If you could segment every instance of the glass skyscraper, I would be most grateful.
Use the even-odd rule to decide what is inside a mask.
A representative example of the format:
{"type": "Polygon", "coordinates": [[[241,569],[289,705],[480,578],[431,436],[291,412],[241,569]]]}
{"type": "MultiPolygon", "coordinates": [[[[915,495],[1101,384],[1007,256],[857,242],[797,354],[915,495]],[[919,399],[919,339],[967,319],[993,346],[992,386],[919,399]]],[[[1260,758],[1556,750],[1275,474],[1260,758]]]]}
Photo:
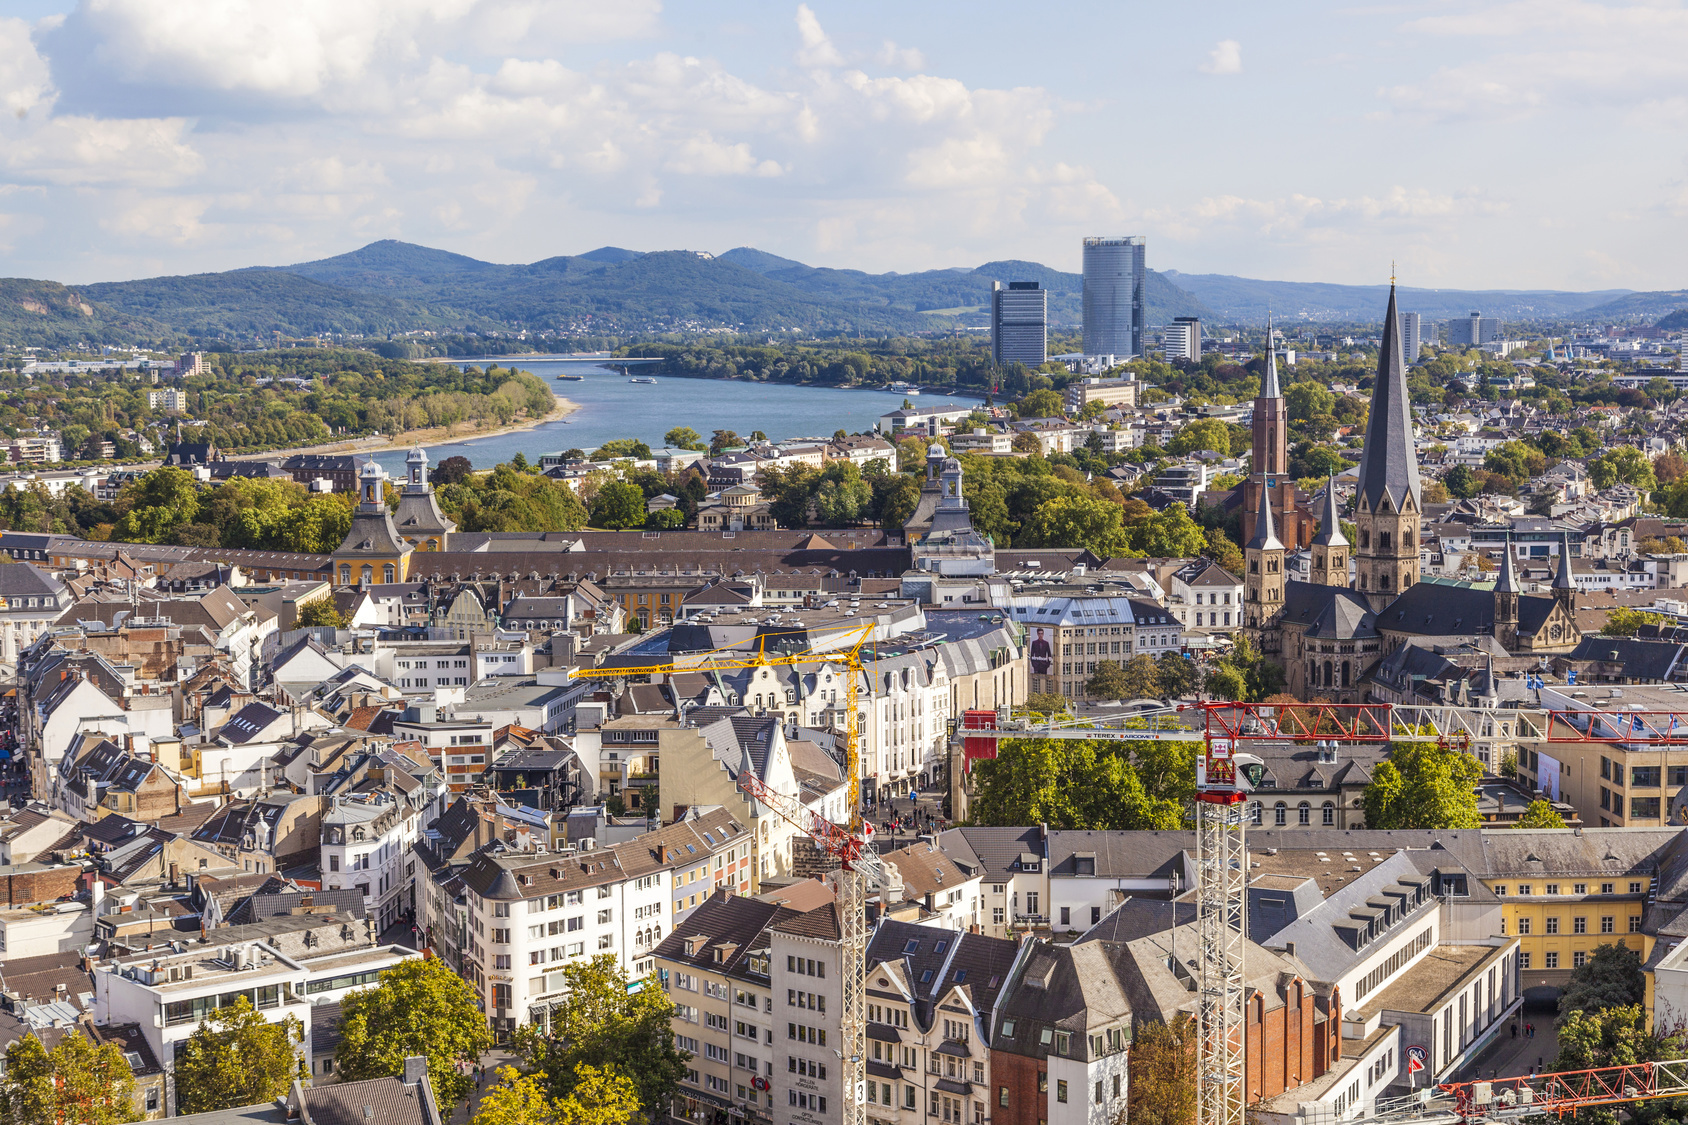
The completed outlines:
{"type": "Polygon", "coordinates": [[[1006,289],[998,282],[993,282],[992,299],[991,342],[993,363],[1004,364],[1018,362],[1034,368],[1047,361],[1047,292],[1036,282],[1011,282],[1006,289]]]}
{"type": "Polygon", "coordinates": [[[1110,354],[1123,358],[1143,355],[1146,285],[1146,239],[1138,236],[1117,238],[1097,237],[1085,238],[1083,245],[1083,352],[1088,355],[1110,354]]]}

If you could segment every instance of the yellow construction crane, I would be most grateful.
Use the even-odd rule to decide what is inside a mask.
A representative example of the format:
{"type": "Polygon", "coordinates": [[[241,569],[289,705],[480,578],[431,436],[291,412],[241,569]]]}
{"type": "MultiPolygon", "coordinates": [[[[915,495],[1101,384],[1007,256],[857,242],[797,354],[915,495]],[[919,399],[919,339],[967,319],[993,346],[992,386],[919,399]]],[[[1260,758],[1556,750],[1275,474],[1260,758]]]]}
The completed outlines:
{"type": "Polygon", "coordinates": [[[835,663],[847,668],[844,717],[845,771],[847,779],[847,824],[835,824],[806,808],[799,799],[776,792],[747,770],[738,778],[739,788],[814,840],[819,847],[839,859],[838,898],[841,931],[842,995],[840,1057],[843,1063],[843,1125],[865,1125],[865,1067],[867,1052],[865,989],[867,941],[867,878],[881,873],[878,856],[868,842],[860,811],[860,737],[857,702],[866,667],[860,654],[876,627],[871,622],[848,634],[854,641],[841,650],[768,655],[764,635],[753,654],[737,649],[716,649],[690,656],[689,662],[614,668],[581,667],[570,670],[570,678],[610,679],[693,671],[719,671],[835,663]]]}

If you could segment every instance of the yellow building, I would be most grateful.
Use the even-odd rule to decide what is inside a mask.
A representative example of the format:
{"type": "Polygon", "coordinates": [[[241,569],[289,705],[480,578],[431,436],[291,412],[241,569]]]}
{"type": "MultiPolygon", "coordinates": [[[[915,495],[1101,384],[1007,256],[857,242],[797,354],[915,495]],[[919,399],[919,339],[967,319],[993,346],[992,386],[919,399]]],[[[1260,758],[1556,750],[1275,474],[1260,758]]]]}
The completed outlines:
{"type": "Polygon", "coordinates": [[[407,581],[409,560],[415,548],[399,534],[384,498],[385,471],[372,459],[364,463],[359,475],[360,499],[347,537],[331,557],[336,587],[348,587],[407,581]]]}
{"type": "Polygon", "coordinates": [[[1601,944],[1620,944],[1636,951],[1645,962],[1651,952],[1652,938],[1642,932],[1649,894],[1663,858],[1677,834],[1677,830],[1646,829],[1492,830],[1481,833],[1486,861],[1482,880],[1503,904],[1503,933],[1519,938],[1521,984],[1524,991],[1562,988],[1571,974],[1601,944]]]}

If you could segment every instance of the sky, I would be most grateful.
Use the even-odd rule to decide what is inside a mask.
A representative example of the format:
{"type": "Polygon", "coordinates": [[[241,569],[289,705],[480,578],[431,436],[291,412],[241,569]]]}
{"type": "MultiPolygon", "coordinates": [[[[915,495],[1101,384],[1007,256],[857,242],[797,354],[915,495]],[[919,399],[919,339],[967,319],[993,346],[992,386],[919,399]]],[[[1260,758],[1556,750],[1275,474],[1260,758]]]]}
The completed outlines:
{"type": "Polygon", "coordinates": [[[870,0],[667,4],[638,0],[5,0],[0,5],[0,274],[78,283],[316,260],[389,237],[507,263],[612,246],[721,252],[743,244],[820,266],[908,272],[1018,257],[1076,272],[1085,235],[1145,235],[1151,268],[1305,281],[1381,283],[1453,288],[1680,289],[1688,210],[1688,5],[1665,2],[1422,0],[1416,3],[928,2],[870,0]]]}

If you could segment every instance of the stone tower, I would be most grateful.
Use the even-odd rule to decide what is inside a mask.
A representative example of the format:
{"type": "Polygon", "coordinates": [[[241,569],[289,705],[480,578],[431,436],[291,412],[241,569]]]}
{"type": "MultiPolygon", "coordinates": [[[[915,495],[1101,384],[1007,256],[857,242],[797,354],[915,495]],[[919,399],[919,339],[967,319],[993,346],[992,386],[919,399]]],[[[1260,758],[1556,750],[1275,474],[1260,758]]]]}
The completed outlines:
{"type": "Polygon", "coordinates": [[[1332,476],[1327,482],[1320,528],[1312,542],[1311,584],[1344,587],[1349,585],[1349,563],[1351,548],[1343,532],[1332,476]]]}
{"type": "Polygon", "coordinates": [[[1511,539],[1509,535],[1504,542],[1501,567],[1494,590],[1494,632],[1497,642],[1508,651],[1513,651],[1516,647],[1519,624],[1520,596],[1515,573],[1514,553],[1511,539]]]}
{"type": "Polygon", "coordinates": [[[1359,541],[1355,555],[1358,591],[1367,598],[1374,612],[1379,612],[1419,578],[1419,529],[1422,512],[1420,484],[1401,343],[1395,289],[1392,283],[1382,334],[1382,344],[1360,466],[1355,511],[1359,541]]]}
{"type": "Polygon", "coordinates": [[[1269,492],[1263,490],[1260,495],[1253,536],[1245,547],[1246,567],[1244,624],[1258,642],[1261,630],[1282,610],[1286,578],[1284,570],[1285,548],[1275,532],[1269,492]]]}
{"type": "Polygon", "coordinates": [[[1576,588],[1574,576],[1572,569],[1568,534],[1562,534],[1560,549],[1560,563],[1553,583],[1552,594],[1554,600],[1564,605],[1566,613],[1574,619],[1574,599],[1576,588]]]}
{"type": "Polygon", "coordinates": [[[441,551],[449,549],[449,538],[457,526],[440,511],[427,475],[428,457],[418,445],[412,449],[406,459],[407,477],[395,516],[395,523],[402,538],[418,550],[441,551]]]}
{"type": "Polygon", "coordinates": [[[1275,518],[1275,529],[1291,549],[1307,544],[1297,505],[1297,487],[1288,474],[1288,424],[1287,403],[1283,396],[1277,366],[1271,326],[1268,321],[1266,350],[1260,391],[1254,402],[1252,424],[1251,473],[1242,486],[1242,532],[1245,543],[1253,538],[1260,494],[1264,491],[1270,495],[1275,518]]]}

